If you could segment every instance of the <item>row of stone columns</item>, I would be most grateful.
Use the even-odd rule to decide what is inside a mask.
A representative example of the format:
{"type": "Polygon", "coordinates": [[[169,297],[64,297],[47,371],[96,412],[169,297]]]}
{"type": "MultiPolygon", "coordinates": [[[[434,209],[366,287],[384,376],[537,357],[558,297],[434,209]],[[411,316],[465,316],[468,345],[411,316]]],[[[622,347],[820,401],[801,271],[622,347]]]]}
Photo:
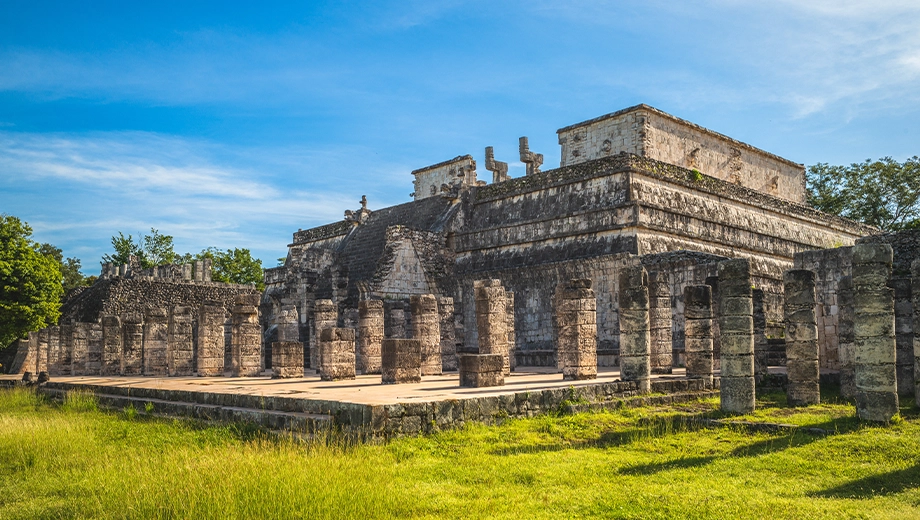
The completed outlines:
{"type": "MultiPolygon", "coordinates": [[[[198,309],[197,338],[199,347],[195,350],[193,331],[195,317],[191,308],[182,305],[167,309],[152,307],[143,313],[131,312],[122,316],[104,315],[99,323],[76,322],[43,329],[30,335],[34,353],[30,362],[25,363],[20,371],[47,372],[52,375],[94,376],[139,375],[158,376],[223,375],[224,369],[226,311],[219,302],[206,302],[198,309]]],[[[262,371],[261,352],[261,331],[258,319],[259,295],[242,295],[237,297],[231,313],[231,355],[233,375],[257,376],[262,371]]]]}

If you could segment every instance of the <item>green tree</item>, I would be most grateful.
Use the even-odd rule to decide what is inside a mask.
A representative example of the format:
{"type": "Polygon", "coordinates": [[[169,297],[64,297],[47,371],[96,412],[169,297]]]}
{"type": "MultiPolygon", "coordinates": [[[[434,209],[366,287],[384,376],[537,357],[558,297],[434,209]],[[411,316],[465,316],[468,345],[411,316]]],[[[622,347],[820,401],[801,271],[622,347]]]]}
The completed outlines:
{"type": "Polygon", "coordinates": [[[212,261],[212,280],[226,283],[247,284],[255,284],[260,291],[264,289],[262,260],[253,258],[249,249],[235,248],[224,251],[211,247],[201,251],[196,257],[198,261],[209,257],[212,261]]]}
{"type": "Polygon", "coordinates": [[[132,256],[136,258],[141,268],[145,269],[155,266],[174,263],[179,257],[174,250],[173,236],[161,234],[157,229],[151,228],[151,235],[142,234],[136,241],[130,233],[126,238],[120,230],[117,236],[112,237],[111,242],[114,250],[114,254],[105,254],[102,259],[103,263],[113,263],[117,265],[129,264],[132,256]]]}
{"type": "Polygon", "coordinates": [[[848,166],[840,166],[821,163],[809,167],[806,176],[809,203],[816,209],[862,222],[887,231],[897,231],[905,229],[920,229],[920,158],[915,156],[901,163],[887,157],[874,161],[868,160],[848,166]]]}
{"type": "Polygon", "coordinates": [[[44,255],[52,258],[57,262],[62,275],[62,281],[64,296],[73,289],[81,286],[88,285],[87,280],[80,271],[81,267],[81,261],[76,258],[64,258],[62,250],[52,244],[44,243],[39,246],[39,252],[44,255]]]}
{"type": "Polygon", "coordinates": [[[54,258],[42,254],[39,250],[42,247],[31,239],[32,229],[18,218],[4,214],[0,216],[0,345],[8,345],[16,339],[25,337],[26,333],[48,326],[56,322],[60,314],[60,301],[63,293],[62,278],[58,262],[54,258]]]}

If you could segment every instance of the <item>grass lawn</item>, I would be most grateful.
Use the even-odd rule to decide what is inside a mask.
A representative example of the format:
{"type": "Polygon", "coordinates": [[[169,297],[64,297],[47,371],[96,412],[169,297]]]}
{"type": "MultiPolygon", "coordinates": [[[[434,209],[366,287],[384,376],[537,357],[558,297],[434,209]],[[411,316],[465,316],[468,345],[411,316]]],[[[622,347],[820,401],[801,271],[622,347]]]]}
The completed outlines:
{"type": "Polygon", "coordinates": [[[27,390],[0,390],[0,518],[110,517],[227,518],[401,518],[405,517],[534,518],[604,517],[616,518],[920,518],[920,415],[909,402],[902,410],[902,418],[887,427],[859,423],[852,406],[843,402],[797,409],[785,408],[782,395],[767,395],[759,401],[759,410],[743,420],[797,424],[838,432],[825,436],[797,432],[753,433],[741,427],[705,427],[690,418],[719,417],[717,399],[674,406],[516,420],[495,427],[473,426],[460,430],[378,444],[353,445],[332,436],[309,442],[272,436],[237,426],[206,426],[182,420],[144,419],[130,414],[98,411],[91,397],[75,395],[62,405],[50,404],[27,390]]]}

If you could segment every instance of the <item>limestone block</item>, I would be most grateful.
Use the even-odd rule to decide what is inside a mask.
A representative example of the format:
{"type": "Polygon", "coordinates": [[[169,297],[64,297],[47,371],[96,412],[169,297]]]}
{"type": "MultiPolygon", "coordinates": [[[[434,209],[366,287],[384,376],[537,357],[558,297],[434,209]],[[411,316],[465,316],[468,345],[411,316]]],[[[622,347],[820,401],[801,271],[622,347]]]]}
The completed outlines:
{"type": "Polygon", "coordinates": [[[71,374],[75,376],[85,376],[88,353],[89,331],[89,323],[77,322],[72,325],[72,351],[71,374]]]}
{"type": "Polygon", "coordinates": [[[385,338],[407,338],[406,324],[405,303],[401,301],[388,301],[384,303],[385,321],[385,328],[384,332],[385,338]]]}
{"type": "Polygon", "coordinates": [[[438,314],[437,301],[433,294],[415,295],[410,298],[410,304],[412,315],[412,338],[420,341],[421,347],[421,369],[422,375],[440,375],[442,371],[440,321],[438,314]]]}
{"type": "Polygon", "coordinates": [[[555,298],[556,309],[557,339],[556,337],[558,363],[562,371],[564,380],[577,380],[594,379],[597,375],[597,348],[596,299],[590,279],[574,279],[557,286],[555,298]]]}
{"type": "Polygon", "coordinates": [[[321,365],[319,342],[321,331],[326,328],[336,327],[338,322],[338,312],[337,307],[333,301],[329,299],[320,299],[315,301],[313,313],[313,341],[311,342],[310,359],[310,367],[318,370],[321,365]]]}
{"type": "Polygon", "coordinates": [[[500,354],[466,354],[459,357],[460,386],[477,388],[480,387],[503,386],[504,382],[503,359],[500,354]]]}
{"type": "Polygon", "coordinates": [[[808,270],[789,270],[784,273],[784,297],[785,331],[787,366],[787,401],[792,406],[805,406],[820,403],[819,370],[819,356],[816,311],[816,281],[815,272],[808,270]]]}
{"type": "Polygon", "coordinates": [[[45,371],[47,375],[48,367],[49,349],[48,332],[47,328],[44,328],[35,333],[36,339],[36,359],[35,374],[38,375],[45,371]]]}
{"type": "Polygon", "coordinates": [[[48,349],[48,371],[49,375],[60,375],[61,344],[60,327],[57,326],[47,327],[48,349]]]}
{"type": "Polygon", "coordinates": [[[357,369],[365,374],[375,374],[380,373],[381,353],[381,347],[385,329],[384,316],[384,305],[382,300],[361,300],[358,309],[359,314],[357,334],[357,369]]]}
{"type": "Polygon", "coordinates": [[[720,388],[721,410],[732,413],[750,413],[755,407],[754,372],[753,294],[751,286],[750,263],[749,259],[733,259],[718,263],[718,283],[719,315],[718,322],[720,342],[720,388]]]}
{"type": "Polygon", "coordinates": [[[454,302],[453,298],[443,296],[438,298],[439,323],[441,336],[440,340],[442,364],[442,371],[452,371],[458,369],[458,361],[456,352],[457,342],[457,335],[454,311],[454,302]]]}
{"type": "Polygon", "coordinates": [[[672,315],[670,289],[665,273],[656,272],[649,274],[650,312],[651,347],[650,362],[652,373],[672,373],[673,359],[672,334],[672,315]]]}
{"type": "MultiPolygon", "coordinates": [[[[127,376],[140,375],[143,371],[143,315],[139,313],[129,313],[124,316],[123,323],[122,337],[123,345],[122,350],[120,371],[121,375],[127,376]]],[[[62,338],[64,337],[63,328],[62,330],[62,338]]]]}
{"type": "Polygon", "coordinates": [[[10,369],[9,373],[16,374],[23,374],[28,373],[34,376],[37,375],[35,372],[37,365],[37,336],[33,341],[31,334],[29,339],[20,339],[16,341],[17,351],[10,369]]]}
{"type": "Polygon", "coordinates": [[[72,374],[73,340],[73,326],[70,324],[62,324],[60,327],[60,356],[57,365],[57,375],[67,376],[72,374]]]}
{"type": "Polygon", "coordinates": [[[916,258],[911,265],[912,286],[913,334],[914,380],[914,393],[916,405],[920,406],[920,258],[916,258]]]}
{"type": "Polygon", "coordinates": [[[195,372],[193,342],[193,321],[192,308],[185,306],[175,306],[170,309],[167,336],[168,376],[191,376],[195,372]]]}
{"type": "Polygon", "coordinates": [[[853,324],[854,318],[853,295],[852,276],[844,276],[838,282],[837,300],[838,304],[838,358],[841,396],[846,399],[854,399],[856,394],[854,375],[854,365],[855,349],[853,324]]]}
{"type": "Polygon", "coordinates": [[[219,302],[206,302],[199,307],[198,320],[198,346],[196,368],[197,376],[220,376],[224,374],[224,352],[225,348],[224,327],[227,318],[226,312],[219,302]]]}
{"type": "Polygon", "coordinates": [[[507,329],[508,321],[506,314],[508,308],[507,295],[499,280],[495,279],[474,281],[474,288],[475,306],[479,348],[479,354],[502,354],[505,375],[510,374],[510,347],[508,343],[509,335],[507,329]]]}
{"type": "Polygon", "coordinates": [[[262,370],[262,356],[261,350],[262,342],[261,327],[259,321],[258,301],[259,295],[241,295],[236,297],[234,306],[231,311],[231,375],[237,377],[254,377],[260,375],[262,370]]]}
{"type": "Polygon", "coordinates": [[[505,319],[506,317],[505,328],[507,335],[507,342],[509,350],[509,364],[512,371],[516,368],[516,334],[514,298],[514,291],[506,291],[505,295],[506,299],[505,319]]]}
{"type": "Polygon", "coordinates": [[[356,361],[355,357],[356,343],[355,329],[331,327],[324,329],[320,333],[319,354],[320,364],[320,373],[321,379],[331,381],[356,378],[356,361]]]}
{"type": "Polygon", "coordinates": [[[143,374],[147,376],[154,376],[161,377],[167,375],[167,346],[168,324],[168,315],[165,309],[158,307],[148,307],[145,313],[144,320],[143,359],[143,374]]]}
{"type": "Polygon", "coordinates": [[[120,375],[122,362],[123,342],[122,336],[123,332],[121,319],[117,316],[111,315],[103,315],[102,320],[102,329],[103,347],[102,356],[101,375],[106,376],[120,375]]]}
{"type": "Polygon", "coordinates": [[[640,392],[648,392],[650,388],[650,375],[651,371],[650,358],[650,332],[648,274],[642,265],[626,267],[619,275],[619,295],[620,311],[619,315],[620,331],[620,364],[621,376],[624,381],[635,381],[640,392]]]}
{"type": "Polygon", "coordinates": [[[861,419],[887,423],[898,411],[896,348],[894,333],[894,291],[886,286],[890,276],[893,252],[889,244],[857,244],[853,249],[853,295],[854,317],[853,327],[855,349],[853,362],[856,393],[857,413],[861,419]]]}
{"type": "Polygon", "coordinates": [[[392,338],[385,338],[382,342],[381,373],[381,379],[383,384],[404,383],[415,383],[421,381],[421,346],[419,341],[414,339],[392,338]]]}
{"type": "Polygon", "coordinates": [[[300,378],[304,377],[304,346],[302,342],[298,341],[282,341],[272,343],[272,366],[273,378],[300,378]]]}

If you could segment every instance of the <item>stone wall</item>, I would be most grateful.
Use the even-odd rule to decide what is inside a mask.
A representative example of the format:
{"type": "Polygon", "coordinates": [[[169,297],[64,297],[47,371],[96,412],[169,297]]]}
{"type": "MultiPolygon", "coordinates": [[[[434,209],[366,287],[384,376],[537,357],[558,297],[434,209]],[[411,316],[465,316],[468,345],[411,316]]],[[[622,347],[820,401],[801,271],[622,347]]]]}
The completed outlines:
{"type": "Polygon", "coordinates": [[[561,167],[627,152],[687,168],[696,169],[705,174],[788,200],[805,203],[805,166],[793,162],[645,105],[639,105],[558,130],[557,134],[561,150],[561,167]]]}
{"type": "Polygon", "coordinates": [[[414,178],[414,201],[435,196],[440,196],[442,185],[459,184],[464,187],[475,186],[481,181],[477,181],[476,162],[470,155],[465,155],[430,166],[412,171],[414,178]]]}

